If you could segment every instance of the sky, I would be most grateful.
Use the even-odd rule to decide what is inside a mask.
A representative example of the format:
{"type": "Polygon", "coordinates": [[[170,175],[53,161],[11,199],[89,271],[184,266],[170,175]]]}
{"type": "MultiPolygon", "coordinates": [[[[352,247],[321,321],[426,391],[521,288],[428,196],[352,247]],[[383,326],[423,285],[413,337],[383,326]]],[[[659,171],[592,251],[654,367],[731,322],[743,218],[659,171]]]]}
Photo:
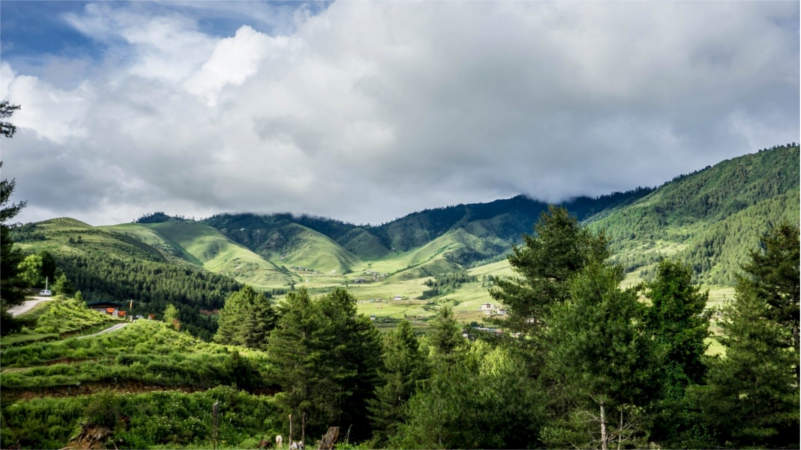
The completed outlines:
{"type": "Polygon", "coordinates": [[[59,2],[3,0],[0,4],[0,97],[23,107],[9,120],[19,127],[15,137],[1,141],[2,178],[16,178],[15,199],[29,202],[16,220],[26,222],[68,216],[96,225],[128,222],[153,211],[199,218],[222,212],[294,212],[330,217],[355,223],[381,223],[420,209],[505,198],[520,194],[550,202],[660,184],[680,174],[767,147],[799,141],[799,3],[794,1],[673,2],[407,1],[261,2],[255,1],[59,2]]]}

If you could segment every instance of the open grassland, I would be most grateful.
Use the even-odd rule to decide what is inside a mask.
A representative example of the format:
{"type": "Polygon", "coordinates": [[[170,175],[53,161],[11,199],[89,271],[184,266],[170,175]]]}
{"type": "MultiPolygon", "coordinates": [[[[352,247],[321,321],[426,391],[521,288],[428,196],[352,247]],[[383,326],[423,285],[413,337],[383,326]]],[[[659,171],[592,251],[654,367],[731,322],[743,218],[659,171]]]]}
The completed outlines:
{"type": "Polygon", "coordinates": [[[288,279],[286,274],[273,264],[246,248],[231,241],[215,229],[205,224],[193,222],[171,221],[146,225],[168,241],[179,247],[202,265],[207,270],[229,276],[241,282],[264,288],[286,285],[288,279]]]}

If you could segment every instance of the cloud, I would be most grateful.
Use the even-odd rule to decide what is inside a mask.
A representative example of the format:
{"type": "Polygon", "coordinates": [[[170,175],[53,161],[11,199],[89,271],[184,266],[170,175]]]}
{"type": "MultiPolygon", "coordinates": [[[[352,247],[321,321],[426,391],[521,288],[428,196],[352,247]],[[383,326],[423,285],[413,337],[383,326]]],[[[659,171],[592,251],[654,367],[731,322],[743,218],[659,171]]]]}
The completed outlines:
{"type": "Polygon", "coordinates": [[[25,76],[6,63],[0,66],[0,95],[24,106],[13,119],[22,129],[4,150],[5,170],[18,179],[18,197],[30,201],[24,221],[68,214],[95,224],[125,221],[155,209],[198,217],[219,211],[306,212],[360,222],[381,222],[424,207],[486,200],[523,193],[550,201],[656,184],[682,173],[766,146],[798,140],[798,5],[793,3],[641,3],[627,4],[503,2],[370,3],[345,1],[312,14],[304,6],[271,22],[260,4],[236,4],[260,12],[260,22],[241,25],[232,35],[216,36],[202,31],[203,13],[219,15],[224,5],[211,4],[187,14],[184,7],[149,9],[140,5],[90,4],[79,14],[72,13],[64,19],[106,49],[98,65],[75,64],[84,80],[68,88],[55,81],[70,74],[25,76]]]}

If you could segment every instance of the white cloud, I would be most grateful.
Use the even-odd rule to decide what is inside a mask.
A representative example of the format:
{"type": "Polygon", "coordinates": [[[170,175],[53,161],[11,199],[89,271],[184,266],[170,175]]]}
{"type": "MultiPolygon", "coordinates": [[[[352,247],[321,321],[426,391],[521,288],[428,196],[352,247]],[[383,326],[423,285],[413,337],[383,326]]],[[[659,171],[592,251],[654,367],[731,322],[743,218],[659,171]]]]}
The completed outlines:
{"type": "Polygon", "coordinates": [[[76,88],[64,89],[0,65],[0,89],[24,109],[13,120],[25,130],[7,146],[5,169],[17,176],[19,197],[31,201],[23,219],[69,214],[98,224],[126,220],[157,208],[192,216],[219,211],[292,211],[318,214],[362,222],[387,220],[415,209],[524,193],[549,200],[655,184],[681,173],[766,146],[798,139],[798,5],[791,3],[651,3],[611,4],[515,2],[419,3],[344,1],[312,17],[303,9],[270,35],[243,24],[233,36],[218,38],[199,32],[196,19],[160,9],[156,14],[141,5],[89,5],[83,14],[66,17],[73,26],[107,46],[104,59],[76,88]],[[62,184],[36,184],[60,167],[62,184]],[[33,163],[34,156],[61,163],[33,163]]]}

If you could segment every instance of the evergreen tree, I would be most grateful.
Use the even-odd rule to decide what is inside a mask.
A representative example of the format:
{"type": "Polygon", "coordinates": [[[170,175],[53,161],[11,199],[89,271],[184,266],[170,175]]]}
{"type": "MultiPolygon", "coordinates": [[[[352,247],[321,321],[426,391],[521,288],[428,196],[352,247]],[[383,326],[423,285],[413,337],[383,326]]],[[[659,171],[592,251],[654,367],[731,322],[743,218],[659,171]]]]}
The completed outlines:
{"type": "Polygon", "coordinates": [[[426,355],[421,349],[418,341],[409,322],[404,320],[397,327],[394,331],[386,336],[383,342],[383,368],[380,372],[381,384],[376,390],[375,399],[368,404],[373,427],[374,446],[384,446],[388,437],[394,435],[400,423],[404,422],[406,417],[406,405],[408,400],[416,390],[421,381],[428,377],[429,368],[426,355]]]}
{"type": "Polygon", "coordinates": [[[692,283],[692,272],[686,265],[666,260],[659,264],[655,280],[646,285],[646,295],[652,304],[646,310],[646,327],[653,336],[658,348],[658,358],[667,378],[665,388],[679,390],[670,396],[683,396],[683,389],[690,383],[700,383],[706,371],[702,359],[707,347],[704,341],[709,336],[709,313],[705,312],[708,295],[692,283]]]}
{"type": "MultiPolygon", "coordinates": [[[[25,296],[24,291],[25,281],[20,278],[18,271],[18,266],[23,257],[19,249],[14,247],[7,221],[15,217],[24,206],[26,202],[21,202],[9,204],[10,197],[15,187],[15,179],[0,179],[0,330],[5,334],[20,328],[20,322],[13,320],[7,312],[7,308],[22,302],[25,296]]],[[[19,109],[20,105],[12,105],[7,101],[0,101],[0,119],[6,119],[12,116],[15,111],[19,109]]],[[[5,120],[0,120],[0,135],[10,139],[15,134],[16,128],[13,124],[5,120]]],[[[4,162],[0,160],[0,170],[4,162]]]]}
{"type": "Polygon", "coordinates": [[[569,283],[569,299],[553,308],[549,321],[548,339],[549,351],[547,356],[548,372],[557,386],[562,388],[558,401],[555,419],[544,434],[549,445],[586,447],[598,443],[605,449],[611,441],[619,440],[642,445],[644,441],[638,441],[638,427],[632,422],[640,416],[639,409],[647,404],[653,393],[654,366],[652,342],[645,330],[643,305],[639,302],[635,290],[621,290],[618,286],[623,277],[620,267],[608,267],[596,262],[589,265],[569,283]]]}
{"type": "Polygon", "coordinates": [[[41,271],[41,275],[42,279],[47,279],[51,285],[55,282],[56,276],[57,264],[55,259],[52,254],[46,251],[40,251],[38,254],[42,261],[41,271]]]}
{"type": "Polygon", "coordinates": [[[784,328],[791,331],[787,345],[793,345],[797,354],[799,350],[799,228],[784,224],[764,235],[759,249],[750,252],[750,262],[744,266],[745,276],[738,278],[738,288],[740,292],[752,294],[764,300],[767,304],[766,317],[778,323],[784,328]]]}
{"type": "MultiPolygon", "coordinates": [[[[506,305],[509,317],[502,322],[503,326],[515,332],[521,332],[530,336],[537,335],[544,326],[544,320],[549,306],[564,301],[568,295],[568,280],[591,261],[602,261],[608,257],[607,242],[603,235],[595,235],[580,226],[576,219],[570,215],[565,208],[550,206],[547,212],[543,212],[535,226],[533,236],[523,235],[524,244],[514,248],[512,253],[508,258],[510,264],[519,277],[508,279],[494,279],[495,286],[490,292],[491,296],[506,305]]],[[[531,342],[525,340],[519,342],[531,342]]]]}
{"type": "Polygon", "coordinates": [[[794,313],[788,305],[798,301],[799,279],[787,275],[798,270],[798,231],[788,227],[781,227],[766,236],[762,250],[751,253],[752,260],[744,267],[750,277],[740,277],[734,301],[723,310],[721,341],[726,348],[725,357],[714,359],[709,369],[708,384],[693,391],[696,408],[701,412],[699,418],[707,422],[709,430],[717,445],[740,447],[763,446],[772,448],[797,447],[799,442],[799,389],[797,340],[793,340],[798,324],[790,321],[794,313]]]}
{"type": "Polygon", "coordinates": [[[368,437],[370,433],[366,402],[372,397],[378,382],[378,372],[381,362],[381,347],[378,332],[367,317],[356,314],[356,300],[344,290],[337,290],[313,302],[305,289],[289,292],[284,303],[279,304],[279,319],[269,338],[268,352],[276,383],[282,388],[277,400],[286,413],[291,413],[297,422],[304,416],[308,433],[320,433],[328,426],[339,425],[345,428],[352,426],[352,435],[355,439],[368,437]]]}
{"type": "Polygon", "coordinates": [[[229,295],[225,302],[225,306],[220,310],[218,330],[214,338],[216,342],[227,344],[242,345],[253,348],[266,348],[269,335],[275,324],[275,316],[269,299],[262,293],[257,293],[252,287],[246,286],[240,290],[229,295]]]}
{"type": "Polygon", "coordinates": [[[451,307],[442,307],[439,311],[432,326],[430,337],[431,344],[438,355],[445,357],[449,356],[464,343],[464,339],[462,338],[459,326],[454,317],[451,307]]]}
{"type": "Polygon", "coordinates": [[[659,264],[655,280],[645,285],[646,295],[650,300],[650,306],[646,308],[645,325],[654,342],[655,346],[660,392],[651,409],[654,415],[651,436],[656,442],[671,442],[681,446],[675,439],[683,439],[686,431],[694,428],[695,424],[683,412],[688,406],[685,400],[685,391],[688,385],[702,383],[706,369],[703,359],[707,346],[704,341],[709,335],[709,312],[705,311],[708,295],[692,283],[692,273],[689,267],[680,263],[665,260],[659,264]]]}
{"type": "Polygon", "coordinates": [[[528,448],[541,446],[538,436],[543,417],[543,392],[535,388],[528,380],[524,362],[505,347],[493,348],[486,343],[479,341],[470,345],[466,344],[453,354],[451,361],[435,360],[433,375],[409,400],[407,417],[397,424],[397,432],[390,438],[389,447],[398,448],[528,448]]]}

